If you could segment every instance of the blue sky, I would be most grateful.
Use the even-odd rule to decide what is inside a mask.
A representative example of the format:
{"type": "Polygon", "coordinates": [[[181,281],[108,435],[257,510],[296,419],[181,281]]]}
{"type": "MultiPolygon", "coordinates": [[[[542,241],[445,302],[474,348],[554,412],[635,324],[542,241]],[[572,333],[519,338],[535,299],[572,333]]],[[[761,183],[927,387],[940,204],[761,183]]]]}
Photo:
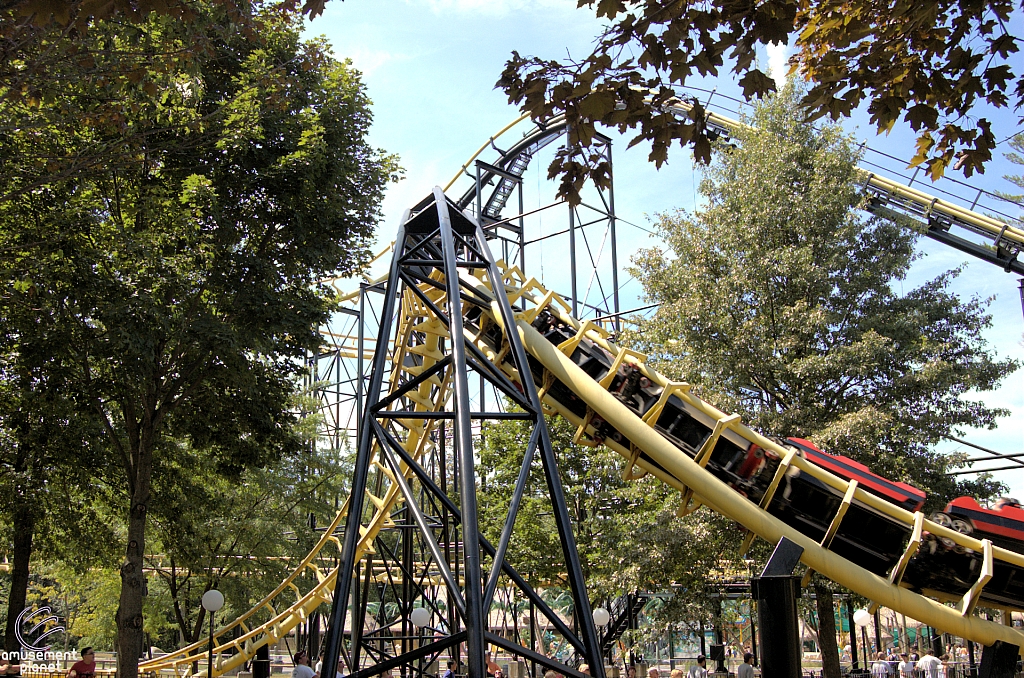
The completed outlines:
{"type": "MultiPolygon", "coordinates": [[[[400,155],[406,178],[388,190],[379,239],[383,245],[391,240],[403,210],[421,200],[436,185],[445,185],[475,150],[520,114],[494,86],[511,51],[555,59],[587,53],[600,27],[591,10],[575,8],[575,0],[330,0],[324,15],[309,23],[309,35],[326,35],[339,58],[350,58],[363,75],[375,112],[371,143],[400,155]]],[[[950,268],[967,265],[954,290],[964,296],[994,297],[991,309],[995,323],[986,336],[999,354],[1024,360],[1024,321],[1016,277],[927,239],[921,239],[922,258],[901,288],[906,291],[950,268]]],[[[649,225],[648,215],[679,208],[694,209],[696,181],[688,150],[676,149],[660,172],[647,162],[647,151],[642,145],[626,151],[626,141],[609,131],[615,142],[615,198],[618,217],[641,227],[649,225]]],[[[995,431],[965,430],[965,439],[1004,453],[1024,452],[1024,395],[1022,370],[1008,379],[1000,391],[984,395],[985,402],[1014,411],[995,431]]],[[[844,126],[871,147],[905,159],[912,154],[913,138],[909,131],[897,129],[888,137],[876,137],[865,116],[857,116],[844,126]]],[[[535,162],[526,175],[528,209],[552,202],[555,188],[544,179],[545,162],[535,162]]],[[[1024,169],[1005,162],[1000,154],[984,175],[965,181],[979,189],[1013,191],[1014,187],[1001,179],[1006,172],[1024,173],[1024,169]]],[[[551,246],[531,259],[537,262],[529,273],[557,287],[565,255],[551,246]]],[[[654,244],[643,230],[619,222],[619,268],[637,248],[654,244]]],[[[533,228],[565,227],[566,213],[555,208],[538,217],[533,228]]],[[[995,473],[1019,498],[1024,499],[1023,470],[995,473]]],[[[997,139],[1003,139],[1018,129],[1013,113],[995,113],[997,139]]],[[[698,84],[735,97],[739,90],[728,75],[698,84]]],[[[635,302],[640,291],[627,284],[622,304],[625,309],[635,302]]],[[[778,63],[781,51],[763,56],[763,64],[778,63]]],[[[918,187],[930,193],[951,185],[932,186],[927,180],[918,187]]],[[[950,189],[963,196],[968,189],[957,186],[950,189]]]]}

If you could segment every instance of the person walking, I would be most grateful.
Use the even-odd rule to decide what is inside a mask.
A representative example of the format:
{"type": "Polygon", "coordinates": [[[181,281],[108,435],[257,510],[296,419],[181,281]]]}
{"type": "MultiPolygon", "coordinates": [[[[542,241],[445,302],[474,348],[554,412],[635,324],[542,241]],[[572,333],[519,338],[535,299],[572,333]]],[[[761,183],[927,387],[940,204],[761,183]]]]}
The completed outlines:
{"type": "Polygon", "coordinates": [[[72,665],[67,674],[67,678],[94,678],[96,668],[95,661],[95,651],[90,647],[85,647],[81,653],[82,659],[72,665]]]}
{"type": "Polygon", "coordinates": [[[900,661],[897,667],[898,678],[914,678],[914,663],[910,661],[907,653],[900,653],[900,661]]]}
{"type": "Polygon", "coordinates": [[[753,654],[747,651],[743,656],[743,663],[739,666],[736,674],[737,678],[754,678],[753,658],[753,654]]]}
{"type": "Polygon", "coordinates": [[[492,655],[490,651],[485,652],[485,657],[486,671],[489,676],[494,676],[495,672],[500,669],[499,665],[492,659],[492,655]]]}
{"type": "Polygon", "coordinates": [[[932,649],[928,648],[925,652],[925,655],[917,662],[916,667],[922,671],[925,678],[939,678],[939,670],[942,664],[941,660],[935,656],[932,649]]]}

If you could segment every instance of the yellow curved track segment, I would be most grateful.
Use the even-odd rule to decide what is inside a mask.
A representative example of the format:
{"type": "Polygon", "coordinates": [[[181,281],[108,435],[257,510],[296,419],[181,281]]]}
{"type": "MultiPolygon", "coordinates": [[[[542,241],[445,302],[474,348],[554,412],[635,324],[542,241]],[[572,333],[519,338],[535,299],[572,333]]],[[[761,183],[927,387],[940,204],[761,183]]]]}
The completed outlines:
{"type": "MultiPolygon", "coordinates": [[[[630,449],[608,439],[603,443],[627,459],[627,472],[637,466],[681,491],[683,514],[703,505],[741,524],[754,535],[774,544],[784,536],[804,547],[803,564],[879,605],[894,609],[931,626],[990,646],[997,640],[1024,647],[1024,631],[974,617],[972,612],[990,575],[995,560],[1024,567],[1024,556],[953,531],[896,506],[815,465],[744,425],[738,416],[722,412],[693,394],[688,384],[670,380],[644,364],[644,356],[619,347],[608,340],[608,332],[590,322],[581,322],[569,316],[567,302],[532,279],[526,280],[517,269],[508,270],[504,283],[510,299],[525,309],[517,315],[518,330],[529,353],[545,367],[547,385],[553,377],[567,386],[588,405],[588,415],[584,421],[545,394],[545,404],[580,428],[578,437],[596,433],[587,423],[592,412],[629,438],[630,449]],[[662,402],[673,394],[717,424],[706,446],[708,453],[725,429],[782,457],[774,482],[775,487],[791,467],[814,477],[848,497],[833,520],[832,534],[850,502],[855,500],[905,525],[912,535],[901,560],[887,580],[838,556],[727,486],[703,467],[708,457],[700,452],[693,459],[654,430],[655,417],[649,412],[642,419],[606,390],[612,379],[594,380],[569,358],[584,337],[616,357],[610,374],[623,362],[635,366],[651,382],[663,388],[662,402]],[[918,548],[922,529],[985,555],[985,564],[975,585],[951,607],[898,585],[906,563],[918,548]],[[530,324],[545,309],[577,332],[575,338],[555,347],[530,324]],[[639,456],[641,452],[654,463],[649,463],[639,456]]],[[[487,281],[477,279],[473,284],[484,300],[492,297],[487,281]]],[[[503,356],[502,347],[479,345],[496,362],[503,356]]],[[[518,381],[521,377],[502,361],[501,368],[518,381]]],[[[490,321],[501,322],[495,303],[490,321]]]]}
{"type": "MultiPolygon", "coordinates": [[[[962,206],[865,169],[858,168],[865,187],[869,187],[893,203],[913,206],[913,213],[925,219],[933,215],[939,215],[953,220],[975,232],[991,239],[995,243],[1005,241],[1024,249],[1024,228],[962,206]]],[[[492,142],[529,118],[524,115],[513,121],[488,140],[462,167],[445,187],[447,193],[461,176],[468,176],[468,167],[492,142]]],[[[705,110],[708,126],[729,132],[751,128],[743,123],[710,110],[705,110]]],[[[543,129],[533,132],[538,135],[564,126],[564,116],[559,114],[543,122],[543,129]]],[[[692,109],[692,105],[682,100],[664,107],[678,115],[687,116],[692,109]]]]}
{"type": "MultiPolygon", "coordinates": [[[[348,505],[347,500],[317,544],[289,576],[272,592],[235,620],[217,630],[214,635],[214,677],[235,669],[254,658],[257,648],[285,637],[321,604],[331,602],[337,573],[336,567],[325,572],[318,564],[320,558],[337,558],[341,552],[341,544],[334,532],[344,524],[348,505]],[[315,575],[316,583],[304,593],[300,587],[305,581],[299,576],[309,571],[315,575]],[[327,553],[329,543],[334,549],[327,553]]],[[[414,375],[430,367],[445,356],[438,349],[439,338],[447,336],[447,331],[438,320],[432,324],[420,322],[427,312],[416,314],[417,299],[409,292],[402,307],[407,309],[398,327],[397,351],[390,361],[396,368],[391,376],[392,390],[402,372],[414,375]],[[405,340],[412,334],[414,326],[417,333],[427,336],[427,343],[409,347],[405,340]],[[406,365],[406,353],[414,353],[421,365],[406,365]]],[[[367,491],[365,505],[370,513],[357,546],[357,561],[372,553],[373,541],[383,529],[393,526],[390,515],[402,500],[400,490],[390,469],[379,464],[375,466],[378,476],[367,491]]],[[[173,669],[177,676],[206,676],[208,640],[204,639],[160,658],[140,663],[140,671],[151,672],[173,669]]],[[[451,389],[448,381],[428,380],[415,392],[391,404],[391,408],[406,411],[436,411],[448,401],[451,389]]],[[[415,459],[421,458],[432,447],[431,436],[436,420],[405,419],[401,421],[405,450],[415,459]]],[[[444,294],[431,287],[424,291],[430,297],[444,294]]],[[[403,472],[410,478],[411,472],[402,464],[403,472]]],[[[383,572],[380,577],[387,580],[389,573],[383,572]]]]}

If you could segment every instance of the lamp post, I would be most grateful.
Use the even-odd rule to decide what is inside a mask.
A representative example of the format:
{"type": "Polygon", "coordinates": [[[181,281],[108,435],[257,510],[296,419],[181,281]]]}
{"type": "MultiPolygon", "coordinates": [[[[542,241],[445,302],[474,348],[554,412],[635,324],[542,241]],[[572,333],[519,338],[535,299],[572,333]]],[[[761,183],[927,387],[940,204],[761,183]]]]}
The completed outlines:
{"type": "MultiPolygon", "coordinates": [[[[871,663],[871,658],[868,652],[867,632],[866,629],[873,617],[865,608],[855,611],[853,616],[855,624],[861,628],[862,645],[864,660],[864,668],[867,669],[871,663]]],[[[881,647],[876,647],[876,652],[880,651],[881,647]]]]}
{"type": "MultiPolygon", "coordinates": [[[[593,610],[592,614],[595,625],[603,629],[610,621],[610,614],[606,608],[598,607],[593,610]]],[[[601,637],[599,635],[599,642],[603,642],[603,632],[601,637]]],[[[604,661],[604,657],[599,654],[601,661],[604,661]]]]}
{"type": "Polygon", "coordinates": [[[411,622],[418,628],[421,629],[427,626],[430,620],[430,612],[427,608],[419,607],[412,610],[410,617],[411,622]]]}
{"type": "Polygon", "coordinates": [[[202,595],[202,607],[210,613],[209,637],[208,656],[208,674],[207,678],[213,678],[214,621],[215,613],[223,607],[224,603],[224,597],[222,593],[215,589],[210,589],[202,595]]]}
{"type": "MultiPolygon", "coordinates": [[[[423,645],[423,629],[429,625],[431,614],[427,608],[421,607],[417,607],[412,610],[410,614],[410,620],[417,629],[418,642],[417,649],[423,645]]],[[[422,663],[422,657],[418,660],[420,676],[423,672],[422,663]]]]}

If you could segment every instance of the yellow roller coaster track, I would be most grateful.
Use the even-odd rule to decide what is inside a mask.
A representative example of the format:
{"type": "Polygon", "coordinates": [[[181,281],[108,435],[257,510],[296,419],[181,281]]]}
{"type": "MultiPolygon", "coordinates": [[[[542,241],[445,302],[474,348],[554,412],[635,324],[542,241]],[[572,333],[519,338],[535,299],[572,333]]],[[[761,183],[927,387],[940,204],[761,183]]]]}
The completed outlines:
{"type": "MultiPolygon", "coordinates": [[[[737,416],[724,413],[695,397],[687,383],[674,383],[643,364],[644,357],[613,345],[601,326],[569,317],[570,306],[558,295],[512,267],[504,280],[511,301],[525,307],[517,324],[527,349],[553,376],[566,384],[608,423],[628,434],[632,449],[606,443],[626,460],[625,478],[651,473],[681,492],[680,515],[704,505],[742,524],[750,533],[775,544],[784,535],[804,548],[803,564],[880,605],[897,610],[917,620],[986,645],[1000,640],[1024,647],[1024,632],[971,615],[995,562],[1002,561],[1024,568],[1024,557],[951,530],[888,503],[823,470],[746,427],[737,416]],[[700,455],[692,459],[650,428],[657,416],[638,417],[564,355],[576,344],[554,347],[529,324],[545,308],[578,330],[575,343],[586,337],[617,356],[616,360],[633,364],[654,383],[664,387],[664,399],[674,394],[718,423],[707,448],[727,429],[783,457],[775,487],[788,467],[798,468],[843,493],[849,501],[858,501],[906,525],[912,534],[905,553],[887,580],[847,561],[787,525],[727,487],[703,468],[700,455]],[[978,581],[960,600],[938,592],[927,592],[947,605],[898,586],[906,565],[917,550],[923,530],[952,541],[985,557],[978,581]]],[[[336,533],[347,514],[347,501],[316,545],[279,586],[240,616],[214,633],[214,677],[235,669],[254,658],[258,648],[287,636],[320,605],[331,601],[337,570],[331,566],[341,551],[336,533]]],[[[913,206],[915,212],[925,216],[936,213],[951,217],[998,242],[1024,246],[1023,230],[877,175],[865,173],[865,184],[913,206]]],[[[443,325],[422,308],[405,312],[392,346],[393,385],[401,371],[423,371],[444,357],[437,349],[437,338],[447,336],[443,325]],[[409,350],[424,358],[419,367],[403,367],[409,350]],[[415,332],[434,341],[410,347],[406,340],[415,332]]],[[[378,463],[378,485],[366,497],[373,514],[361,532],[357,559],[372,557],[374,540],[382,529],[392,526],[390,516],[402,497],[391,471],[378,463]]],[[[200,641],[164,656],[140,664],[140,670],[150,672],[173,669],[177,676],[206,675],[207,640],[200,641]]],[[[400,422],[407,430],[405,449],[419,460],[430,446],[431,420],[411,419],[400,422]]],[[[414,405],[418,411],[439,411],[450,394],[450,384],[442,384],[431,398],[432,381],[426,381],[414,405]]],[[[545,404],[580,428],[581,439],[592,433],[580,419],[546,396],[545,404]]],[[[360,354],[352,336],[336,336],[336,349],[346,357],[360,354]]],[[[742,124],[711,112],[709,121],[725,130],[734,130],[742,124]]],[[[478,279],[473,282],[482,298],[490,298],[488,282],[478,279]]],[[[408,295],[404,309],[417,309],[414,295],[408,295]]],[[[430,298],[444,294],[435,287],[423,290],[430,298]]],[[[501,354],[492,347],[480,346],[492,358],[501,354]]],[[[524,119],[520,118],[492,138],[489,143],[524,119]]],[[[842,519],[842,507],[832,524],[833,532],[842,519]]],[[[342,301],[354,301],[359,293],[345,294],[342,301]]],[[[686,104],[678,104],[678,111],[685,114],[686,104]]]]}
{"type": "MultiPolygon", "coordinates": [[[[950,225],[957,225],[991,240],[991,246],[1008,245],[1013,252],[1024,247],[1024,230],[1020,227],[962,206],[870,171],[861,169],[862,181],[868,193],[876,197],[877,207],[882,209],[891,208],[930,222],[933,217],[944,228],[950,225]]],[[[707,114],[708,126],[728,134],[749,126],[709,110],[707,114]]],[[[680,102],[671,107],[678,113],[688,113],[692,107],[688,103],[680,102]]]]}
{"type": "MultiPolygon", "coordinates": [[[[612,344],[604,328],[569,317],[566,301],[515,271],[510,272],[508,295],[527,307],[516,322],[527,349],[551,375],[569,387],[592,411],[633,441],[630,449],[608,440],[603,443],[627,459],[625,477],[636,477],[635,466],[681,491],[680,514],[686,514],[703,505],[739,523],[753,534],[774,544],[784,535],[804,548],[803,563],[836,582],[870,599],[874,604],[889,607],[936,628],[988,645],[999,639],[1017,645],[1024,645],[1024,632],[971,615],[997,560],[1024,567],[1024,556],[953,531],[889,503],[803,459],[792,451],[746,427],[738,416],[722,412],[695,396],[687,383],[671,381],[644,364],[644,356],[612,344]],[[775,452],[783,459],[772,484],[775,488],[790,467],[812,476],[846,496],[828,532],[835,532],[850,501],[857,501],[905,525],[912,535],[899,562],[887,580],[847,561],[754,504],[705,470],[707,456],[701,451],[693,459],[652,429],[660,407],[674,394],[715,423],[714,432],[704,447],[709,452],[726,429],[757,445],[775,452]],[[937,592],[928,592],[953,604],[947,605],[898,586],[905,566],[919,547],[922,530],[950,540],[984,555],[985,564],[976,583],[962,598],[953,601],[937,592]],[[596,382],[568,357],[583,337],[615,355],[616,364],[631,363],[654,384],[663,388],[661,401],[641,419],[605,389],[609,383],[596,382]],[[576,330],[576,337],[557,347],[549,343],[531,325],[532,320],[545,309],[576,330]],[[641,452],[654,464],[644,461],[641,452]]],[[[553,410],[580,428],[582,437],[592,434],[583,420],[548,398],[544,400],[553,410]]]]}

